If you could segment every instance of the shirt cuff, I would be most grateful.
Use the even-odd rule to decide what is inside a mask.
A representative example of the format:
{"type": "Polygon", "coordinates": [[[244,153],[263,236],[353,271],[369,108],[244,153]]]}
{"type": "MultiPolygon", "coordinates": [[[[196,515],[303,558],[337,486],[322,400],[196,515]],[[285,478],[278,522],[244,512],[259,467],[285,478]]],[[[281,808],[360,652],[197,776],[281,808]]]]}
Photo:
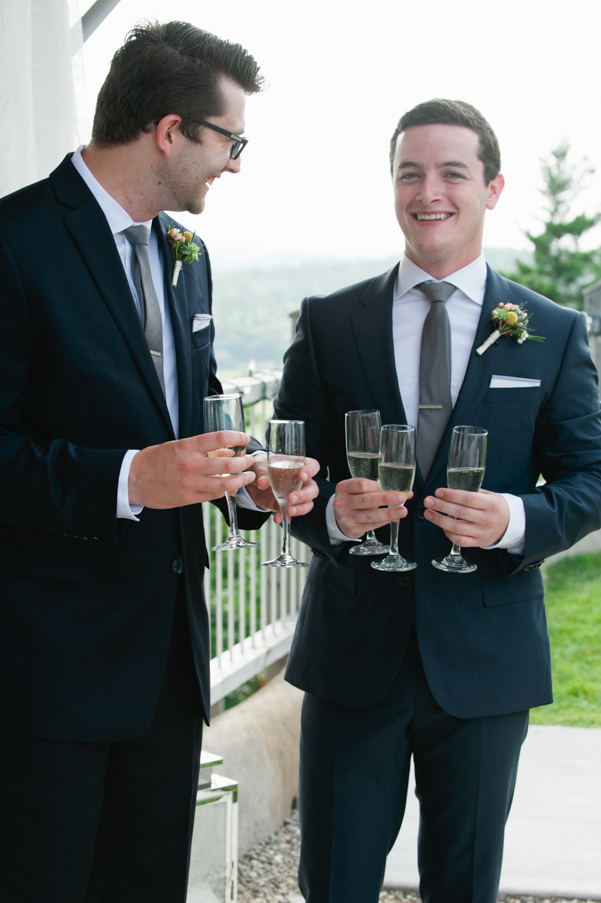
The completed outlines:
{"type": "Polygon", "coordinates": [[[326,525],[329,538],[331,545],[337,545],[343,542],[361,542],[361,540],[356,540],[345,535],[339,528],[336,521],[333,505],[334,505],[334,495],[332,495],[328,501],[326,509],[326,525]]]}
{"type": "Polygon", "coordinates": [[[134,457],[139,450],[128,450],[124,456],[120,470],[118,483],[117,506],[117,518],[122,518],[137,521],[140,519],[135,515],[139,515],[143,509],[143,506],[137,505],[130,506],[129,499],[128,482],[131,465],[134,457]]]}
{"type": "Polygon", "coordinates": [[[504,535],[498,543],[482,548],[489,549],[506,549],[509,553],[517,555],[522,555],[525,547],[525,538],[526,520],[524,504],[522,498],[506,493],[499,493],[506,501],[509,507],[509,522],[504,535]]]}
{"type": "Polygon", "coordinates": [[[257,506],[250,496],[245,486],[243,487],[236,492],[236,503],[238,507],[249,510],[264,513],[274,513],[269,509],[267,509],[257,506]]]}

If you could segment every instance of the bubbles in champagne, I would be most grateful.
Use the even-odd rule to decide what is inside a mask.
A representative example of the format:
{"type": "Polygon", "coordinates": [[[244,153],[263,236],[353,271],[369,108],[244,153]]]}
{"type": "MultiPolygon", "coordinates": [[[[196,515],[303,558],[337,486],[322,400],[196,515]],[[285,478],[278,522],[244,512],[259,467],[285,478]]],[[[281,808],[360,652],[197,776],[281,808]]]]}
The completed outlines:
{"type": "Polygon", "coordinates": [[[292,492],[300,489],[302,485],[302,481],[300,475],[305,463],[304,459],[300,460],[296,458],[281,458],[278,460],[273,460],[273,456],[269,458],[268,469],[269,477],[272,489],[276,498],[280,504],[287,502],[288,495],[292,492]]]}
{"type": "Polygon", "coordinates": [[[415,465],[404,465],[396,463],[379,463],[379,481],[383,492],[396,491],[406,494],[410,492],[413,485],[415,474],[415,465]]]}
{"type": "Polygon", "coordinates": [[[448,468],[447,473],[447,482],[448,488],[458,490],[477,492],[480,488],[484,475],[485,470],[484,467],[462,467],[460,468],[448,468]]]}
{"type": "Polygon", "coordinates": [[[347,452],[347,460],[350,473],[353,478],[364,478],[376,481],[378,480],[378,471],[379,453],[355,452],[347,452]]]}

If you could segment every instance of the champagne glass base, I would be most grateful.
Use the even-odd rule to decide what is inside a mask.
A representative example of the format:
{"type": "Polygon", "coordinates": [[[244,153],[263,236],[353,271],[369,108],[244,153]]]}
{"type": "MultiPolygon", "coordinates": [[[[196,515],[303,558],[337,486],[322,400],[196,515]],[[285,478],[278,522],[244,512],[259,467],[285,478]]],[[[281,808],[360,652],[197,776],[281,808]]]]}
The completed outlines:
{"type": "Polygon", "coordinates": [[[260,563],[262,567],[298,568],[308,568],[310,565],[304,562],[299,562],[290,555],[282,553],[277,558],[270,561],[260,563]]]}
{"type": "Polygon", "coordinates": [[[460,559],[454,559],[447,556],[447,557],[432,560],[431,564],[436,568],[447,573],[471,573],[477,570],[477,565],[468,562],[461,557],[460,559]]]}
{"type": "Polygon", "coordinates": [[[374,556],[383,554],[384,555],[389,553],[390,549],[389,545],[382,544],[377,540],[366,540],[359,545],[354,546],[349,550],[349,554],[356,556],[374,556]]]}
{"type": "Polygon", "coordinates": [[[384,560],[377,562],[372,562],[371,567],[377,570],[387,572],[409,571],[416,568],[418,564],[406,560],[399,554],[389,554],[384,560]]]}
{"type": "Polygon", "coordinates": [[[212,547],[212,551],[218,552],[223,551],[227,551],[245,548],[251,548],[258,547],[258,543],[251,542],[246,540],[243,537],[234,535],[227,538],[227,540],[215,547],[212,547]]]}

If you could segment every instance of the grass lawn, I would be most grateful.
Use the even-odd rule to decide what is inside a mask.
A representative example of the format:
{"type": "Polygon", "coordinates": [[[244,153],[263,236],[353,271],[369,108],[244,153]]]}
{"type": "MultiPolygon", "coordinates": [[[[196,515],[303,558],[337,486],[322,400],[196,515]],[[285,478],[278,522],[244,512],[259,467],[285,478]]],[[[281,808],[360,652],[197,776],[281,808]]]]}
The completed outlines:
{"type": "Polygon", "coordinates": [[[544,570],[546,604],[551,644],[554,693],[555,704],[531,710],[531,724],[553,724],[586,727],[601,727],[601,554],[588,554],[564,558],[544,570]]]}

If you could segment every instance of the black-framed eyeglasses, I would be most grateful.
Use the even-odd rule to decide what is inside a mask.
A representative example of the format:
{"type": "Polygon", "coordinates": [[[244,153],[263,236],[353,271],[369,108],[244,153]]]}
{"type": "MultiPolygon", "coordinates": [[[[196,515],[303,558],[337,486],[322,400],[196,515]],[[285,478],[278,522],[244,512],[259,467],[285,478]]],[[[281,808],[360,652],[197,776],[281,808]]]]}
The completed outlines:
{"type": "MultiPolygon", "coordinates": [[[[229,138],[233,143],[230,149],[230,159],[237,159],[248,142],[248,139],[222,128],[204,119],[196,119],[193,121],[208,127],[221,134],[229,138]]],[[[153,121],[156,126],[161,121],[158,119],[153,121]]]]}
{"type": "Polygon", "coordinates": [[[248,142],[248,139],[231,132],[216,125],[204,119],[195,119],[196,122],[210,128],[215,131],[229,138],[233,143],[230,149],[230,155],[231,159],[237,159],[248,142]]]}

